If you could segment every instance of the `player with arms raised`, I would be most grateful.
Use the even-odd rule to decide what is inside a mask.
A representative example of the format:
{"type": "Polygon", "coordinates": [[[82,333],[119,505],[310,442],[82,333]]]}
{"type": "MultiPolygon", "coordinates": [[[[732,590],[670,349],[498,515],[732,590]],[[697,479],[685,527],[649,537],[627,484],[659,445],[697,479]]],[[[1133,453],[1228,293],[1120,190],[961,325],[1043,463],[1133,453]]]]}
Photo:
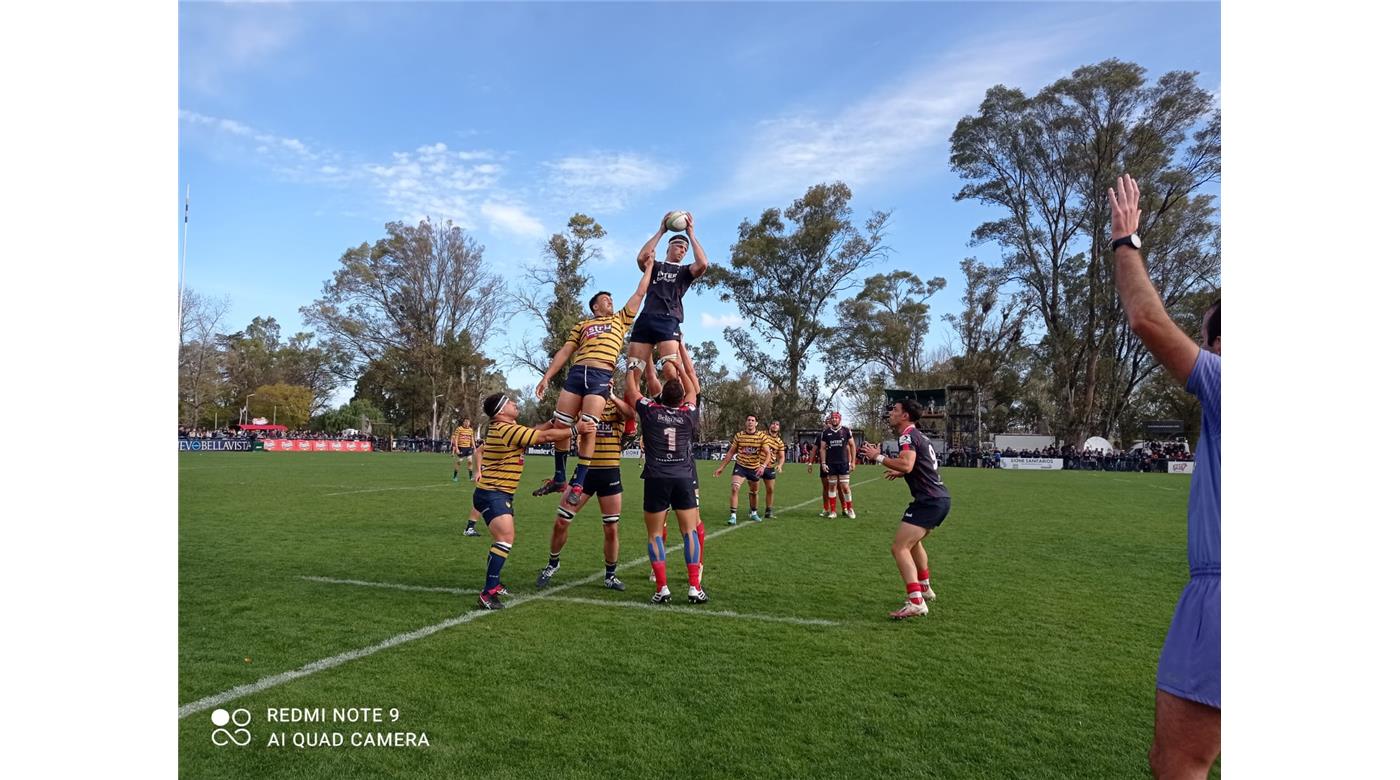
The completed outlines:
{"type": "MultiPolygon", "coordinates": [[[[547,423],[532,428],[516,424],[519,414],[518,404],[505,393],[495,393],[483,399],[483,411],[490,419],[486,434],[483,438],[480,471],[473,497],[474,508],[479,511],[493,538],[493,543],[488,552],[486,581],[477,603],[483,609],[502,609],[500,575],[515,539],[513,507],[514,496],[523,468],[523,455],[528,446],[542,442],[567,441],[571,434],[568,428],[557,428],[547,423]]],[[[593,423],[582,420],[577,427],[580,434],[595,432],[593,423]]]]}
{"type": "Polygon", "coordinates": [[[910,490],[912,499],[896,532],[891,551],[902,579],[906,586],[906,603],[888,616],[897,620],[928,614],[927,602],[936,598],[929,581],[929,563],[923,540],[931,530],[941,525],[949,512],[951,503],[950,495],[939,474],[937,457],[932,444],[914,424],[922,414],[922,408],[914,399],[903,399],[891,405],[888,416],[890,427],[898,438],[899,454],[895,459],[881,454],[875,443],[866,443],[861,451],[877,464],[886,467],[886,479],[904,478],[910,490]]]}
{"type": "Polygon", "coordinates": [[[682,361],[679,378],[667,379],[658,399],[639,396],[638,372],[628,371],[626,398],[635,401],[636,412],[647,455],[643,469],[644,491],[644,515],[648,537],[647,547],[656,584],[652,603],[666,603],[671,597],[667,582],[665,559],[665,528],[668,511],[674,510],[683,536],[683,546],[689,582],[688,600],[692,603],[707,603],[708,597],[701,585],[701,569],[703,558],[703,538],[700,533],[699,512],[694,485],[692,444],[699,427],[698,382],[689,361],[682,361]]]}
{"type": "MultiPolygon", "coordinates": [[[[653,396],[663,390],[651,360],[653,348],[659,353],[663,379],[677,378],[681,373],[679,361],[680,325],[684,319],[683,296],[693,282],[704,274],[709,265],[706,253],[696,237],[694,217],[685,211],[686,223],[684,233],[672,236],[668,241],[664,262],[654,263],[649,272],[650,287],[632,329],[628,352],[627,368],[629,373],[645,370],[647,392],[653,396]],[[695,261],[687,265],[681,263],[692,244],[695,252],[695,261]]],[[[667,223],[668,214],[662,218],[660,227],[638,253],[638,267],[646,272],[648,257],[653,257],[660,238],[670,229],[667,223]]]]}
{"type": "MultiPolygon", "coordinates": [[[[636,290],[619,313],[614,311],[611,294],[605,290],[597,293],[588,301],[592,316],[575,324],[565,342],[556,353],[535,390],[536,398],[542,399],[551,380],[572,356],[572,363],[556,406],[553,423],[560,428],[573,428],[576,416],[597,425],[610,393],[610,387],[628,328],[633,322],[651,283],[654,254],[645,252],[638,260],[643,273],[636,290]]],[[[581,433],[578,438],[578,463],[564,498],[567,505],[576,511],[585,500],[583,487],[594,453],[594,436],[581,433]]],[[[554,477],[531,494],[538,496],[563,490],[569,442],[565,439],[556,444],[554,477]]]]}

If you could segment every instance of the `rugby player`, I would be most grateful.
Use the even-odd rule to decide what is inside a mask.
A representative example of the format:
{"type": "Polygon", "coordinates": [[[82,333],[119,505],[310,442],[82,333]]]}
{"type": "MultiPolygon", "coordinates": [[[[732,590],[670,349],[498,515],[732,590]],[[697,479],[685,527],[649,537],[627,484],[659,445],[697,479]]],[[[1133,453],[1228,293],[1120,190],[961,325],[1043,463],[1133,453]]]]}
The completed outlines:
{"type": "MultiPolygon", "coordinates": [[[[504,589],[500,582],[500,575],[515,540],[513,498],[523,469],[524,453],[527,447],[536,443],[566,441],[571,435],[570,430],[546,423],[531,428],[516,424],[519,413],[518,404],[505,393],[495,393],[482,400],[483,410],[490,422],[483,440],[480,471],[473,496],[473,507],[479,511],[493,538],[493,543],[488,552],[486,581],[477,603],[483,609],[500,609],[503,605],[499,598],[504,589]]],[[[576,424],[579,434],[595,432],[593,422],[585,420],[576,424]]]]}
{"type": "Polygon", "coordinates": [[[727,525],[737,525],[738,492],[742,481],[749,481],[749,500],[750,508],[749,521],[761,522],[757,509],[757,498],[758,482],[771,459],[770,444],[771,440],[767,433],[758,431],[757,417],[751,414],[746,417],[744,430],[735,433],[727,452],[712,476],[719,477],[725,465],[731,461],[735,462],[731,479],[730,512],[727,525]]]}
{"type": "Polygon", "coordinates": [[[822,471],[825,491],[825,506],[828,519],[837,517],[837,505],[838,491],[845,517],[854,519],[856,515],[853,508],[850,484],[850,475],[855,463],[855,442],[850,430],[842,424],[840,411],[832,411],[828,418],[826,426],[821,433],[817,459],[822,471]]]}
{"type": "Polygon", "coordinates": [[[638,384],[638,372],[628,371],[626,399],[635,399],[635,408],[642,436],[646,443],[647,459],[643,470],[644,490],[643,506],[648,538],[648,552],[656,584],[652,603],[667,603],[671,597],[667,581],[665,561],[665,529],[668,510],[674,510],[682,536],[689,583],[688,602],[707,603],[709,599],[701,585],[701,569],[703,558],[703,536],[700,532],[699,512],[694,485],[692,445],[699,425],[698,396],[698,381],[688,360],[682,360],[678,378],[667,379],[657,400],[641,396],[638,384]]]}
{"type": "Polygon", "coordinates": [[[885,477],[892,480],[903,477],[910,490],[912,499],[896,531],[891,551],[902,579],[906,586],[906,601],[902,607],[890,613],[888,617],[898,620],[928,614],[927,602],[934,600],[935,595],[930,586],[928,556],[922,541],[930,531],[942,524],[948,514],[951,502],[950,495],[939,474],[937,457],[932,444],[915,425],[923,410],[915,399],[903,399],[889,406],[888,420],[891,428],[898,438],[900,454],[894,459],[880,453],[878,445],[868,441],[861,450],[877,464],[886,467],[885,477]]]}
{"type": "Polygon", "coordinates": [[[1221,485],[1221,317],[1219,300],[1205,312],[1199,345],[1172,321],[1146,270],[1137,233],[1140,215],[1138,185],[1125,174],[1109,192],[1116,287],[1131,328],[1168,373],[1202,403],[1201,425],[1187,507],[1187,535],[1190,578],[1178,602],[1160,656],[1156,682],[1154,738],[1148,761],[1155,777],[1206,778],[1220,751],[1221,695],[1221,485]]]}
{"type": "Polygon", "coordinates": [[[459,483],[459,476],[460,464],[464,458],[473,457],[474,449],[474,434],[464,418],[455,429],[450,438],[450,451],[455,453],[454,469],[452,476],[452,482],[459,483]]]}
{"type": "MultiPolygon", "coordinates": [[[[621,353],[628,327],[632,324],[651,284],[654,252],[644,252],[638,263],[643,271],[636,290],[619,313],[614,311],[611,293],[602,290],[590,298],[588,305],[593,316],[575,324],[565,342],[556,353],[535,390],[536,398],[543,399],[550,381],[571,357],[572,362],[554,412],[554,424],[561,428],[572,428],[577,418],[597,424],[610,392],[609,388],[621,353]]],[[[569,447],[568,438],[555,445],[555,475],[531,494],[537,496],[565,490],[565,502],[576,511],[585,501],[583,487],[594,452],[593,435],[581,434],[578,438],[578,463],[566,491],[564,483],[569,447]]]]}
{"type": "Polygon", "coordinates": [[[635,411],[623,400],[611,394],[597,425],[594,454],[583,488],[584,501],[576,508],[571,507],[563,496],[557,509],[548,563],[537,576],[536,588],[547,587],[560,566],[560,557],[567,542],[570,525],[589,498],[597,495],[603,523],[604,587],[621,591],[626,587],[616,575],[619,555],[618,525],[622,511],[622,481],[620,463],[625,424],[634,419],[635,411]]]}
{"type": "Polygon", "coordinates": [[[668,241],[664,261],[653,265],[649,271],[647,264],[655,255],[655,249],[661,237],[669,230],[663,216],[660,227],[638,253],[638,267],[649,274],[651,285],[632,329],[628,350],[627,371],[646,371],[648,395],[661,393],[661,382],[651,361],[653,348],[659,353],[663,379],[679,377],[679,345],[681,341],[680,326],[684,319],[683,296],[693,282],[704,274],[709,266],[707,256],[695,233],[695,218],[687,213],[688,224],[684,234],[673,235],[668,241]],[[681,262],[693,244],[695,261],[687,265],[681,262]]]}
{"type": "Polygon", "coordinates": [[[776,475],[781,474],[786,460],[786,446],[781,435],[781,424],[776,420],[771,422],[768,428],[771,458],[776,458],[776,462],[772,462],[764,471],[762,475],[765,491],[765,508],[764,519],[771,519],[772,515],[776,475]]]}

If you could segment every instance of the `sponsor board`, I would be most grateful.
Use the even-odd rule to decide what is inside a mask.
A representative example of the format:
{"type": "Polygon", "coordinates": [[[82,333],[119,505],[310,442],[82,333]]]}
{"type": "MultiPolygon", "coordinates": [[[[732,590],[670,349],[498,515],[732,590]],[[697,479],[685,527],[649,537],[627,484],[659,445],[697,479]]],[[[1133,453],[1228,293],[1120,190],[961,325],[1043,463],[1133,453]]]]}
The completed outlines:
{"type": "Polygon", "coordinates": [[[367,441],[321,440],[277,439],[263,440],[263,450],[271,452],[369,452],[373,450],[372,443],[367,441]]]}
{"type": "Polygon", "coordinates": [[[541,446],[528,446],[526,452],[531,455],[553,455],[554,451],[555,451],[553,445],[545,445],[541,446]]]}
{"type": "Polygon", "coordinates": [[[626,458],[637,459],[641,457],[642,451],[638,448],[624,449],[621,454],[621,457],[626,458]]]}
{"type": "Polygon", "coordinates": [[[1191,461],[1170,461],[1168,464],[1168,473],[1177,474],[1193,474],[1195,462],[1191,461]]]}
{"type": "Polygon", "coordinates": [[[1063,469],[1063,458],[1009,458],[1003,457],[1000,461],[1000,468],[1006,469],[1031,470],[1058,470],[1063,469]]]}
{"type": "Polygon", "coordinates": [[[254,449],[252,441],[247,439],[213,439],[179,438],[179,451],[211,452],[216,451],[250,451],[254,449]]]}

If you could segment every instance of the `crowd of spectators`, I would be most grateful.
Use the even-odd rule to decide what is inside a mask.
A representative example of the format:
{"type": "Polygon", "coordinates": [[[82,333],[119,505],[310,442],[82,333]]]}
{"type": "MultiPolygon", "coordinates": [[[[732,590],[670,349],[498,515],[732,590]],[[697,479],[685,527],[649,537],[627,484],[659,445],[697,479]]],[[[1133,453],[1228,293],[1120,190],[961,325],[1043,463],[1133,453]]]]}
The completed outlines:
{"type": "Polygon", "coordinates": [[[1148,472],[1167,472],[1168,463],[1174,461],[1194,461],[1194,456],[1183,441],[1152,441],[1130,450],[1087,448],[1068,446],[1018,450],[1013,448],[975,451],[971,448],[950,451],[944,456],[945,465],[956,467],[998,468],[1002,458],[1058,458],[1063,460],[1063,468],[1067,470],[1086,470],[1148,472]]]}
{"type": "Polygon", "coordinates": [[[188,429],[182,426],[179,429],[179,438],[204,439],[232,439],[255,440],[281,439],[304,440],[345,440],[361,441],[374,440],[376,438],[362,434],[344,435],[338,433],[297,430],[293,431],[263,430],[244,431],[236,428],[207,430],[203,429],[188,429]]]}

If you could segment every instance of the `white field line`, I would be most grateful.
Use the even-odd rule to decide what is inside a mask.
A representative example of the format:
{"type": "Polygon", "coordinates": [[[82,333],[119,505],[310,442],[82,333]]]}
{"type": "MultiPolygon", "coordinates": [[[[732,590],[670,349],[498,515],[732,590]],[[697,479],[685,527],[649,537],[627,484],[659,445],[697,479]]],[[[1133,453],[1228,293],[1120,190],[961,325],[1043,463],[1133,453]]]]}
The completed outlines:
{"type": "Polygon", "coordinates": [[[1149,483],[1137,482],[1139,481],[1128,479],[1114,477],[1113,481],[1138,485],[1169,492],[1176,492],[1173,489],[1149,483]]]}
{"type": "MultiPolygon", "coordinates": [[[[616,601],[553,595],[558,591],[552,590],[539,595],[545,600],[576,603],[597,606],[635,608],[652,611],[673,611],[682,614],[702,614],[741,619],[809,625],[841,625],[838,621],[777,616],[753,613],[748,614],[707,608],[691,609],[633,601],[616,601]]],[[[332,584],[340,584],[419,592],[444,593],[474,597],[479,591],[471,589],[425,586],[342,579],[314,576],[302,576],[303,580],[332,584]]]]}
{"type": "Polygon", "coordinates": [[[697,615],[804,625],[833,626],[841,624],[837,621],[777,616],[754,613],[742,613],[725,610],[715,610],[705,606],[690,607],[663,605],[657,605],[649,602],[619,601],[551,595],[545,595],[543,600],[565,602],[606,607],[634,608],[654,612],[663,612],[686,615],[697,615]]]}
{"type": "Polygon", "coordinates": [[[422,486],[412,486],[390,487],[370,489],[355,490],[323,494],[323,497],[357,494],[401,490],[420,490],[447,487],[451,487],[453,483],[438,483],[422,486]]]}
{"type": "MultiPolygon", "coordinates": [[[[180,706],[178,717],[182,719],[192,714],[211,709],[238,698],[258,693],[294,680],[359,659],[396,646],[424,638],[440,631],[500,612],[504,612],[549,596],[555,597],[567,590],[601,580],[604,572],[596,572],[586,577],[558,586],[551,590],[512,599],[503,610],[489,611],[485,610],[475,611],[409,632],[394,636],[373,645],[311,662],[297,669],[260,679],[180,706]]],[[[707,533],[706,543],[731,532],[755,526],[760,523],[746,522],[707,533]]],[[[819,495],[805,501],[775,510],[775,516],[813,503],[823,497],[819,495]]],[[[641,557],[622,564],[617,568],[622,570],[649,563],[649,557],[641,557]]],[[[667,548],[668,554],[682,549],[682,543],[667,548]]],[[[881,476],[855,483],[853,487],[875,481],[881,476]]],[[[418,586],[401,586],[405,589],[418,589],[418,586]]]]}

